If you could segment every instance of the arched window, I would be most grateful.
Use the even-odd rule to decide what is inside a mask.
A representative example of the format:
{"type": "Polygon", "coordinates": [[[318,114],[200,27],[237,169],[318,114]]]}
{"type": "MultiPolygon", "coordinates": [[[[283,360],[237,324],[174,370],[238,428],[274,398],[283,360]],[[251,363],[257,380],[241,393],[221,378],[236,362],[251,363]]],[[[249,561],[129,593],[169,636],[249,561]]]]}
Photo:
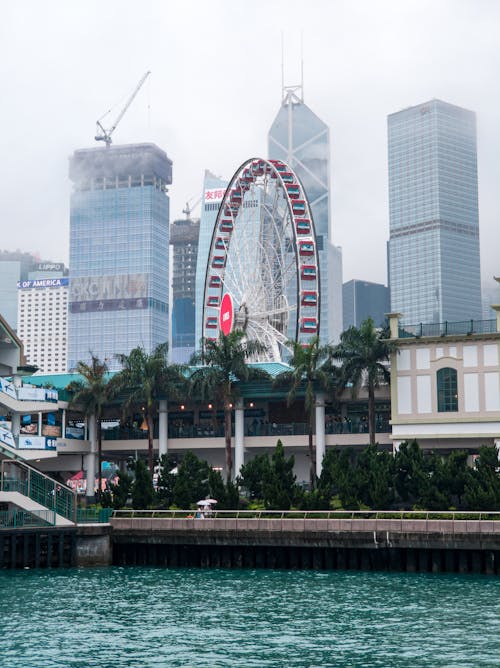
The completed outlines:
{"type": "Polygon", "coordinates": [[[457,370],[450,368],[442,368],[437,373],[437,388],[438,412],[447,412],[458,411],[457,375],[457,370]]]}

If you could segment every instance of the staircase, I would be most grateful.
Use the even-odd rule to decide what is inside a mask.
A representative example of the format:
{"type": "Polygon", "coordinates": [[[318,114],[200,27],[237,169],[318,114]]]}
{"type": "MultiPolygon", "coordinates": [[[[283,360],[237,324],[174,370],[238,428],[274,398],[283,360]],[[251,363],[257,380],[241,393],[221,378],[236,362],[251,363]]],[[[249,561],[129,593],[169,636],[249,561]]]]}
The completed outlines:
{"type": "Polygon", "coordinates": [[[5,459],[1,461],[0,478],[0,503],[9,504],[9,508],[14,508],[24,512],[27,518],[30,513],[33,521],[36,516],[43,523],[53,526],[73,526],[76,521],[76,493],[70,488],[52,479],[19,459],[5,459]]]}

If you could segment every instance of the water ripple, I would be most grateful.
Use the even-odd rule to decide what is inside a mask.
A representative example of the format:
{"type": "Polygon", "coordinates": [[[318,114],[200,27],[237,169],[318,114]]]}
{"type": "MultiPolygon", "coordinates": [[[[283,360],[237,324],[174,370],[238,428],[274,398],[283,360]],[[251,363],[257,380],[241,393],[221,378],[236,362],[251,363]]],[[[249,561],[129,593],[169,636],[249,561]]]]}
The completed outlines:
{"type": "Polygon", "coordinates": [[[496,579],[481,576],[345,572],[160,569],[119,567],[106,569],[0,572],[0,612],[3,626],[0,642],[0,668],[92,668],[98,666],[118,668],[201,667],[295,668],[314,667],[365,668],[410,667],[458,668],[500,666],[500,585],[496,579]]]}

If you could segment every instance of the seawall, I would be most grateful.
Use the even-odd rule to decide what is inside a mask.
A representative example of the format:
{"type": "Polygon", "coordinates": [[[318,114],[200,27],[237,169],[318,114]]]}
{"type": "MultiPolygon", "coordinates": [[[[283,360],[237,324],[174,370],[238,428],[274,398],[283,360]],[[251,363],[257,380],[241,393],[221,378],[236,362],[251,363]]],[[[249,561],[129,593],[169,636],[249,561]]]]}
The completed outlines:
{"type": "Polygon", "coordinates": [[[213,519],[203,520],[147,517],[139,518],[115,517],[111,520],[112,531],[113,563],[123,565],[143,565],[238,568],[242,567],[391,570],[500,574],[500,522],[483,520],[317,519],[213,519]]]}

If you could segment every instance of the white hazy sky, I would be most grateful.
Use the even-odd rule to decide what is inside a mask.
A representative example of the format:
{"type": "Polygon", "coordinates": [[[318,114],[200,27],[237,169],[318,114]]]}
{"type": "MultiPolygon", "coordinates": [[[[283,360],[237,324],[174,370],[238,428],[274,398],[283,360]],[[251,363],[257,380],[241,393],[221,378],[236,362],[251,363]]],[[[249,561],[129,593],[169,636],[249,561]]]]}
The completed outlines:
{"type": "Polygon", "coordinates": [[[20,2],[1,1],[0,6],[0,249],[38,251],[43,259],[68,262],[70,182],[67,175],[69,155],[77,148],[94,146],[95,120],[114,107],[105,122],[110,124],[145,71],[153,72],[114,133],[114,143],[153,141],[166,151],[174,164],[174,180],[170,189],[172,218],[181,216],[185,201],[199,198],[205,167],[227,179],[246,158],[267,153],[267,133],[281,102],[281,33],[285,43],[285,84],[297,84],[300,78],[300,43],[303,39],[305,102],[330,126],[333,242],[343,248],[344,280],[358,278],[386,283],[386,242],[388,234],[386,115],[435,97],[477,112],[481,254],[483,283],[500,273],[498,224],[500,169],[500,3],[496,0],[166,0],[24,0],[20,2]]]}

